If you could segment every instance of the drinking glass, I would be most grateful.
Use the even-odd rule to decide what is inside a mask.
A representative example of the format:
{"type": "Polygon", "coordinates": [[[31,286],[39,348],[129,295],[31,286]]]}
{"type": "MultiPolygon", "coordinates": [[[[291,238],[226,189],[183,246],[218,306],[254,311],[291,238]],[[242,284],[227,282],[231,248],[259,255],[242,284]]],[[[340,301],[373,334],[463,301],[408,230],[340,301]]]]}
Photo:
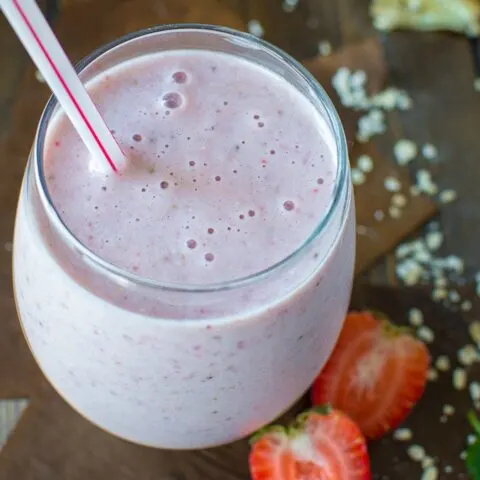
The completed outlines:
{"type": "Polygon", "coordinates": [[[277,48],[253,36],[228,29],[204,25],[169,25],[133,33],[98,49],[77,66],[84,83],[117,64],[153,52],[198,49],[222,52],[255,62],[280,75],[306,97],[325,121],[336,161],[335,184],[328,208],[318,216],[317,226],[300,247],[278,263],[245,278],[215,284],[185,285],[161,283],[121,270],[92,252],[73,235],[52,202],[45,179],[44,158],[46,135],[59,108],[55,98],[50,99],[40,119],[20,193],[15,230],[13,275],[17,308],[25,337],[42,371],[65,401],[91,422],[113,434],[136,443],[162,448],[191,449],[220,445],[243,437],[277,418],[307,390],[329,356],[339,335],[350,297],[354,263],[354,209],[344,133],[335,109],[321,86],[299,63],[277,48]]]}

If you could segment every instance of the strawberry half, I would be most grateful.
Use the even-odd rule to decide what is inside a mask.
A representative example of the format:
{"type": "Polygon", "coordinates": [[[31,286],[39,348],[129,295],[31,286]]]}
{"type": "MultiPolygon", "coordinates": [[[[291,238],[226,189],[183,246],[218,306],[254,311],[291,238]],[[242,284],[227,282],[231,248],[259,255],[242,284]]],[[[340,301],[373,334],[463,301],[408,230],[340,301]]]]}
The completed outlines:
{"type": "Polygon", "coordinates": [[[315,408],[300,415],[292,426],[286,428],[278,426],[267,427],[251,439],[252,448],[249,458],[250,471],[252,480],[371,480],[370,465],[365,440],[359,429],[351,419],[343,413],[332,409],[328,406],[315,408]]]}
{"type": "Polygon", "coordinates": [[[423,394],[427,380],[427,373],[430,361],[428,350],[424,343],[416,339],[404,328],[394,326],[383,317],[378,318],[371,312],[352,312],[347,315],[343,329],[333,353],[326,365],[314,383],[311,392],[313,405],[328,403],[350,416],[357,424],[367,438],[378,438],[399,425],[405,418],[423,394]]]}

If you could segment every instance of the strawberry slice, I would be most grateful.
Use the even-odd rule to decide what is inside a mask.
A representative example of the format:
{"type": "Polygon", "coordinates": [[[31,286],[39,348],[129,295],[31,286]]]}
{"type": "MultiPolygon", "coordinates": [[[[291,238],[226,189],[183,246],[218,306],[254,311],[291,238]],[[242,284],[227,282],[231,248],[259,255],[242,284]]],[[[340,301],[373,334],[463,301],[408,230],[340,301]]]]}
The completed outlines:
{"type": "Polygon", "coordinates": [[[371,480],[370,466],[365,439],[357,426],[346,414],[322,405],[300,415],[294,424],[289,427],[274,426],[268,427],[257,434],[251,440],[252,448],[249,458],[250,471],[252,480],[371,480]]]}
{"type": "Polygon", "coordinates": [[[347,315],[343,329],[333,353],[326,365],[314,383],[311,392],[313,405],[327,403],[344,412],[354,420],[367,438],[378,438],[397,426],[403,421],[424,392],[430,359],[427,347],[408,333],[408,329],[394,326],[384,317],[375,316],[372,312],[352,312],[347,315]]]}

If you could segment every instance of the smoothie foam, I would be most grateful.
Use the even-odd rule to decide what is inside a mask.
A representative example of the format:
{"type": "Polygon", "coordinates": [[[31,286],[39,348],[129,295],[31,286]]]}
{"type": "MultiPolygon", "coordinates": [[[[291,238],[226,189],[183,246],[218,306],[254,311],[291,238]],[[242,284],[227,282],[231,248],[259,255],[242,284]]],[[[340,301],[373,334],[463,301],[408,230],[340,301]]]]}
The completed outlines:
{"type": "Polygon", "coordinates": [[[291,85],[265,68],[227,54],[198,51],[178,51],[141,57],[106,72],[88,84],[92,97],[128,158],[129,167],[122,175],[90,173],[88,152],[66,117],[62,115],[50,129],[45,157],[45,172],[50,194],[65,223],[79,240],[102,258],[132,273],[162,282],[205,284],[227,281],[259,272],[282,260],[305,242],[315,229],[331,201],[336,169],[335,144],[324,120],[311,103],[291,85]]]}

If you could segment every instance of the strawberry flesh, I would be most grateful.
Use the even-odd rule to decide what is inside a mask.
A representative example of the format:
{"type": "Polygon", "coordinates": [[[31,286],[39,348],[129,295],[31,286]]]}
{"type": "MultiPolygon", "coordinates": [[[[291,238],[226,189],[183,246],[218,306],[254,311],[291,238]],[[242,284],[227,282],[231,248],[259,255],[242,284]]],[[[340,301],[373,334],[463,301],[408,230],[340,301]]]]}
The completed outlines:
{"type": "Polygon", "coordinates": [[[379,319],[369,312],[352,312],[347,317],[342,332],[332,355],[312,387],[311,397],[314,405],[328,402],[335,408],[342,410],[354,420],[367,438],[378,438],[399,425],[405,418],[422,395],[425,389],[430,358],[425,344],[411,336],[404,328],[396,327],[383,318],[379,319]]]}
{"type": "Polygon", "coordinates": [[[323,407],[306,412],[298,417],[297,421],[288,428],[272,427],[266,429],[255,436],[252,440],[252,448],[249,459],[250,469],[252,480],[369,480],[371,476],[368,456],[365,440],[360,431],[350,418],[340,412],[323,407]]]}

